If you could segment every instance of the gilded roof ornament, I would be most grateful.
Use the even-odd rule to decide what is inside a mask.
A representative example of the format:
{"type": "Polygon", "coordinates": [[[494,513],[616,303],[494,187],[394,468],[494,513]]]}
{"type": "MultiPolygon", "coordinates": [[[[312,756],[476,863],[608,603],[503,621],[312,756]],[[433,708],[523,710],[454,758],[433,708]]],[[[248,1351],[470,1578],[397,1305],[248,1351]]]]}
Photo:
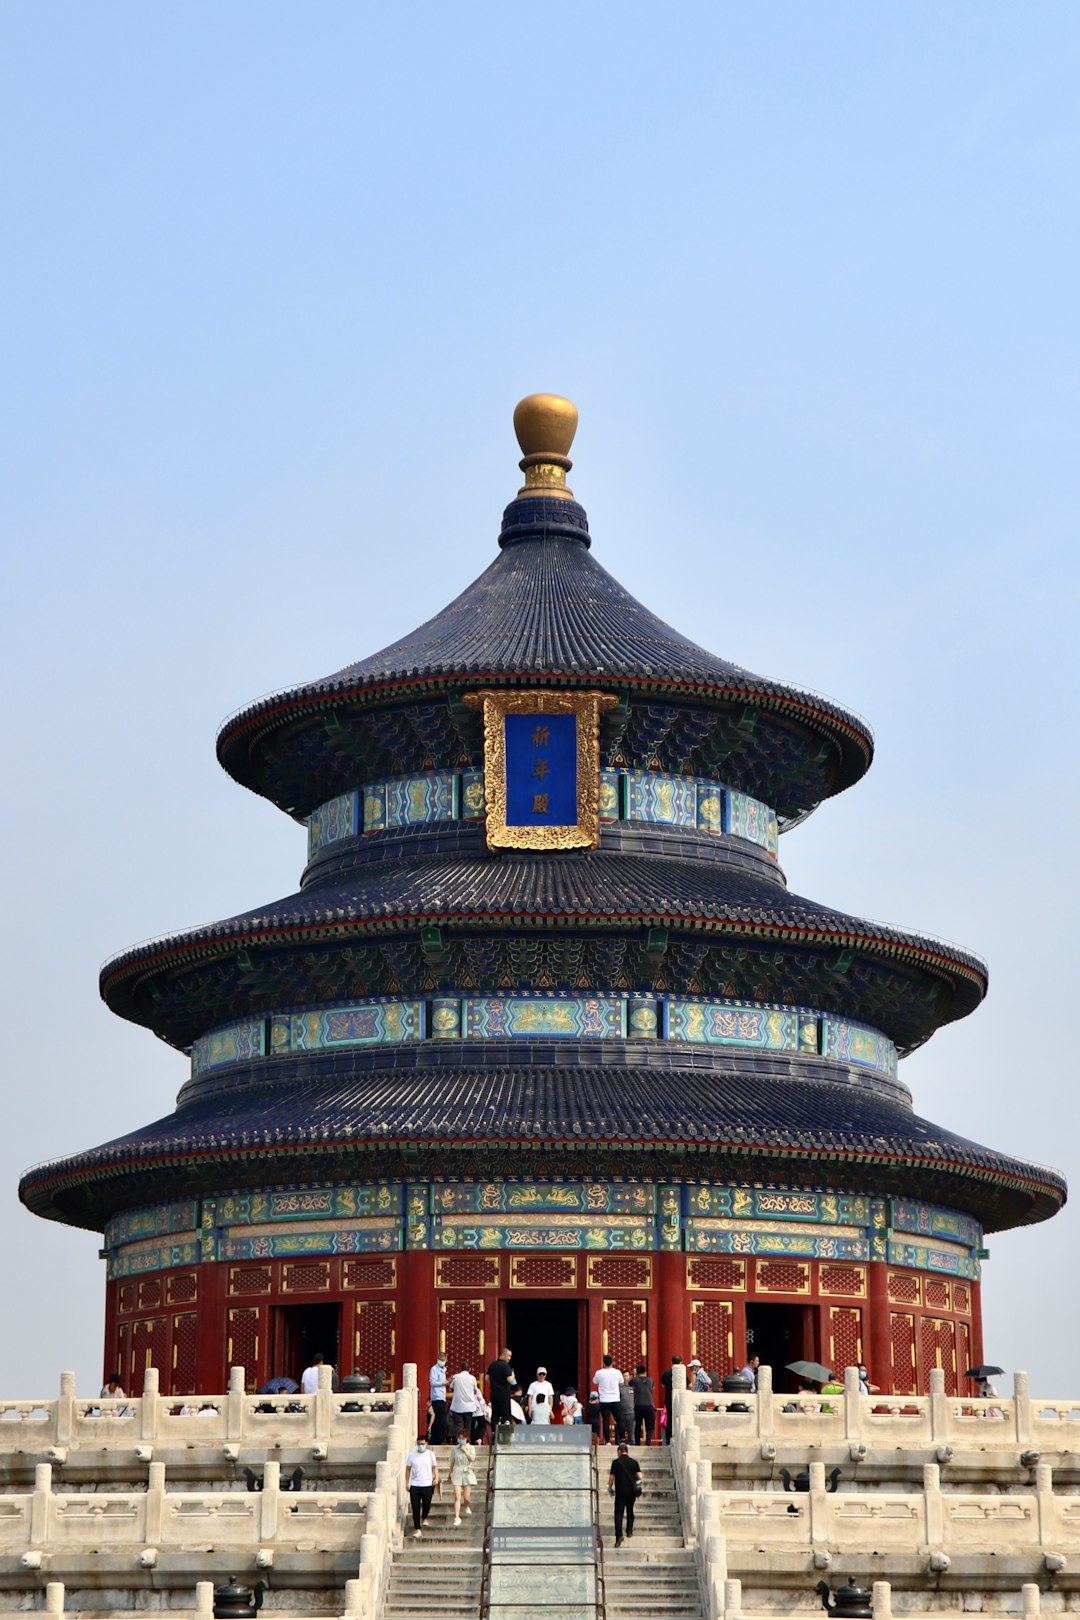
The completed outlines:
{"type": "Polygon", "coordinates": [[[525,483],[518,493],[518,498],[540,494],[573,499],[573,494],[566,483],[566,474],[573,466],[568,454],[578,426],[578,410],[571,401],[559,395],[539,393],[525,397],[516,406],[513,419],[516,436],[523,455],[519,465],[525,476],[525,483]]]}

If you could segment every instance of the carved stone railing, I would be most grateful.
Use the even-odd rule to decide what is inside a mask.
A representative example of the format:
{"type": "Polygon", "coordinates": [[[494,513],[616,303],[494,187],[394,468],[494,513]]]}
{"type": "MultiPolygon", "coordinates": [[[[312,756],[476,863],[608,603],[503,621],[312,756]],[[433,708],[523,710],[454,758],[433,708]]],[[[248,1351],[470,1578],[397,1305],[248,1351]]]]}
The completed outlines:
{"type": "MultiPolygon", "coordinates": [[[[721,1589],[709,1591],[708,1620],[776,1620],[775,1611],[768,1613],[758,1613],[744,1606],[741,1580],[731,1579],[724,1582],[721,1589]]],[[[1043,1610],[1041,1590],[1036,1583],[1025,1583],[1019,1588],[1018,1602],[1009,1604],[1008,1614],[1019,1616],[1019,1620],[1040,1620],[1043,1610]]],[[[893,1620],[892,1587],[889,1581],[874,1581],[871,1593],[874,1620],[893,1620]]],[[[902,1620],[942,1620],[941,1610],[920,1612],[908,1609],[905,1605],[902,1620]]],[[[1053,1608],[1060,1612],[1056,1603],[1053,1608]]]]}

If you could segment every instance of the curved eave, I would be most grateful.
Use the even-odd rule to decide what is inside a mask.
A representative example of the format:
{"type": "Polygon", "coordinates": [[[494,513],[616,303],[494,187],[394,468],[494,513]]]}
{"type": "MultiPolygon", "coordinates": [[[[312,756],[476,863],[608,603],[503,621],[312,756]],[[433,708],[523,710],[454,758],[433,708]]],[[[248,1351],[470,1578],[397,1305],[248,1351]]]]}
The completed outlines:
{"type": "Polygon", "coordinates": [[[823,796],[830,797],[855,784],[869,770],[875,745],[869,727],[827,700],[749,677],[745,682],[729,679],[719,681],[614,672],[581,675],[551,670],[511,669],[481,671],[437,668],[366,680],[349,680],[333,677],[266,697],[227,720],[217,735],[217,756],[224,769],[241,785],[277,803],[258,752],[263,741],[308,715],[319,717],[332,709],[389,702],[424,693],[521,686],[590,688],[618,693],[627,689],[647,695],[692,698],[718,708],[749,703],[790,720],[835,743],[842,761],[835,781],[823,796]]]}

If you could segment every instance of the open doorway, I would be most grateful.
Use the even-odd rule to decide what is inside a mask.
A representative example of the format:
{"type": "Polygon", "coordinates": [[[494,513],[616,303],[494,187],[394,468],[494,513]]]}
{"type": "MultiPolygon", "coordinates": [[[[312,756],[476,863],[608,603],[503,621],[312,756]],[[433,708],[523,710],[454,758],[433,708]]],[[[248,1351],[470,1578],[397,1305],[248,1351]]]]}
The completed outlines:
{"type": "Polygon", "coordinates": [[[762,1364],[772,1367],[774,1389],[778,1394],[796,1389],[795,1376],[784,1370],[787,1364],[797,1360],[817,1360],[814,1339],[813,1308],[801,1305],[748,1302],[746,1306],[746,1356],[759,1355],[762,1364]]]}
{"type": "Polygon", "coordinates": [[[340,1304],[320,1302],[306,1305],[275,1306],[272,1311],[271,1354],[267,1377],[288,1376],[299,1382],[302,1371],[309,1366],[315,1353],[321,1353],[326,1363],[336,1370],[339,1366],[340,1304]]]}
{"type": "Polygon", "coordinates": [[[568,1387],[575,1387],[585,1404],[587,1384],[584,1335],[585,1320],[584,1301],[573,1299],[544,1299],[526,1298],[505,1300],[502,1343],[512,1350],[512,1364],[523,1392],[535,1378],[537,1366],[545,1366],[557,1397],[568,1387]]]}

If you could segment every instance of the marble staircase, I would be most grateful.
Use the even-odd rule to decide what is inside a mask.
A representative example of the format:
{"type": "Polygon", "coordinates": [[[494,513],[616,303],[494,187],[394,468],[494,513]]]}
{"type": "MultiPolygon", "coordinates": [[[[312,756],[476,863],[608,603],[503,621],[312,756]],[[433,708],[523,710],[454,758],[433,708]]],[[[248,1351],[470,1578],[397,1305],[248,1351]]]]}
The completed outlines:
{"type": "Polygon", "coordinates": [[[430,1515],[421,1538],[413,1540],[411,1516],[406,1519],[404,1545],[394,1552],[381,1620],[475,1620],[480,1611],[483,1566],[489,1448],[479,1447],[474,1466],[478,1482],[472,1493],[472,1516],[463,1516],[461,1527],[453,1527],[453,1491],[449,1483],[450,1447],[436,1447],[443,1495],[434,1497],[430,1515]]]}
{"type": "Polygon", "coordinates": [[[685,1545],[669,1448],[633,1448],[631,1454],[640,1462],[645,1489],[635,1508],[635,1533],[616,1549],[612,1521],[612,1498],[607,1495],[607,1472],[615,1450],[606,1447],[599,1453],[604,1575],[607,1620],[660,1620],[668,1616],[684,1620],[702,1620],[703,1612],[698,1570],[694,1550],[685,1545]]]}

